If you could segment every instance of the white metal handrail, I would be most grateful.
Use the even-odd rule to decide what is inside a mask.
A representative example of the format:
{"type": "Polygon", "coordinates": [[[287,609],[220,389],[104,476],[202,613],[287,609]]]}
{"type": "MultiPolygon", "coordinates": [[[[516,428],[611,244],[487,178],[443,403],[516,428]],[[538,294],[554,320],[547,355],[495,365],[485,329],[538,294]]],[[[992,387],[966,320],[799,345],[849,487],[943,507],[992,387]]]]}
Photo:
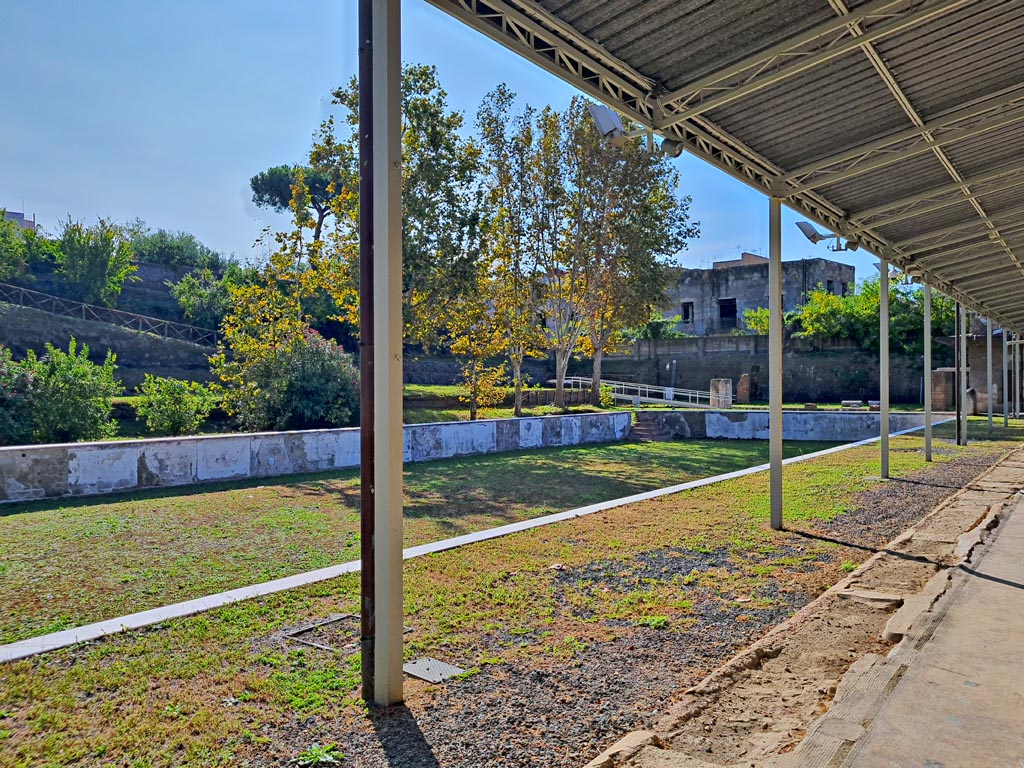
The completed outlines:
{"type": "MultiPolygon", "coordinates": [[[[712,393],[707,391],[610,380],[601,378],[600,384],[611,388],[613,396],[618,400],[633,402],[665,404],[683,404],[694,407],[711,407],[712,393]]],[[[588,377],[566,377],[565,386],[570,389],[592,388],[592,379],[588,377]]],[[[722,405],[732,405],[732,398],[728,397],[728,402],[722,405]]]]}

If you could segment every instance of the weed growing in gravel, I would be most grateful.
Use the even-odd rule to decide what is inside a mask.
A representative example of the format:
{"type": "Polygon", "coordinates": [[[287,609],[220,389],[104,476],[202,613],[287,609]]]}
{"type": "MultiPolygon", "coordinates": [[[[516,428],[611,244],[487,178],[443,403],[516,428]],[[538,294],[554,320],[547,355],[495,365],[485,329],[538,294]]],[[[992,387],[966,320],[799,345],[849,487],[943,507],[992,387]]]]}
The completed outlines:
{"type": "Polygon", "coordinates": [[[345,759],[345,755],[340,751],[336,744],[322,746],[315,743],[289,762],[301,768],[309,768],[313,766],[330,765],[338,764],[345,759]]]}

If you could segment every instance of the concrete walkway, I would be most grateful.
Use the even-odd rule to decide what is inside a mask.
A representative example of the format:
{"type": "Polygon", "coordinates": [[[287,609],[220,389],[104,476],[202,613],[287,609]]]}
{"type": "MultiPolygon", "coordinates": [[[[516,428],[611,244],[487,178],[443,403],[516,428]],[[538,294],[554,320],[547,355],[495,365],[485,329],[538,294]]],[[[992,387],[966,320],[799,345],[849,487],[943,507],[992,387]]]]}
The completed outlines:
{"type": "MultiPolygon", "coordinates": [[[[932,609],[931,620],[911,632],[883,664],[865,664],[859,674],[875,677],[889,693],[881,701],[866,728],[830,713],[816,727],[838,735],[858,736],[844,759],[821,764],[811,760],[799,760],[800,765],[857,766],[861,768],[1024,767],[1024,501],[1019,501],[999,525],[990,541],[973,552],[971,560],[953,571],[951,587],[932,609]]],[[[839,695],[834,710],[849,706],[839,695]]],[[[870,698],[869,689],[861,694],[870,698]]]]}

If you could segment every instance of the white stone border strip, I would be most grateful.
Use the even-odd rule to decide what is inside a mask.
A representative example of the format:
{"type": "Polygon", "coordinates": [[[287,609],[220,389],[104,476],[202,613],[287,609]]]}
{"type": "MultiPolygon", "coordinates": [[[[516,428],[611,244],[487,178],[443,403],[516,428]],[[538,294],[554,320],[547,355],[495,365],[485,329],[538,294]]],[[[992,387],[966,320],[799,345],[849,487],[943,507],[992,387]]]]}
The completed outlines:
{"type": "MultiPolygon", "coordinates": [[[[0,646],[0,663],[25,658],[126,631],[138,629],[235,603],[331,579],[360,570],[360,561],[356,560],[283,578],[244,587],[23,640],[0,646]]],[[[403,559],[410,559],[508,535],[668,495],[691,490],[766,471],[770,464],[762,464],[736,471],[633,495],[408,548],[403,551],[403,559]]],[[[880,441],[879,436],[783,460],[785,466],[880,441]]],[[[891,433],[896,436],[921,431],[922,426],[891,433]]],[[[942,419],[937,425],[953,419],[942,419]]]]}

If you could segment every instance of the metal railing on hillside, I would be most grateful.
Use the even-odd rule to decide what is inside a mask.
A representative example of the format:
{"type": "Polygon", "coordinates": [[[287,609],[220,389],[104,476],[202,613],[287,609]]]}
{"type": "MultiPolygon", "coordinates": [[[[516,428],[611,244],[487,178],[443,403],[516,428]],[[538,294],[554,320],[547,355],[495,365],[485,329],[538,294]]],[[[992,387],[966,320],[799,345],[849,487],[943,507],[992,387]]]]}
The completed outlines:
{"type": "MultiPolygon", "coordinates": [[[[730,402],[713,403],[713,394],[709,391],[703,391],[673,387],[667,387],[638,383],[615,381],[601,378],[601,386],[611,388],[613,396],[618,400],[636,403],[675,404],[706,408],[715,407],[730,407],[732,398],[719,397],[730,402]]],[[[587,377],[566,377],[565,386],[571,389],[591,389],[593,380],[587,377]]]]}
{"type": "Polygon", "coordinates": [[[112,324],[125,328],[206,347],[217,347],[217,332],[211,330],[109,308],[92,305],[59,297],[0,282],[0,302],[5,302],[62,316],[112,324]]]}

